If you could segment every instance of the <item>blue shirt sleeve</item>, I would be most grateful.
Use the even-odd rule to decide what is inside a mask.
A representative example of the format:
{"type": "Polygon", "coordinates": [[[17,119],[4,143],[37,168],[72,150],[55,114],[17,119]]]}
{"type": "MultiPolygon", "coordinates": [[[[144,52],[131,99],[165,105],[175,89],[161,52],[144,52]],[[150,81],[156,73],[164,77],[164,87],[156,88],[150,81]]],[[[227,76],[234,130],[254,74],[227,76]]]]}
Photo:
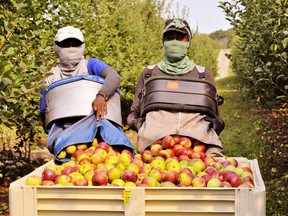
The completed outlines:
{"type": "Polygon", "coordinates": [[[40,92],[42,96],[40,99],[40,113],[45,113],[46,105],[46,99],[45,101],[46,97],[46,90],[41,90],[40,92]]]}
{"type": "Polygon", "coordinates": [[[105,68],[109,67],[109,66],[100,60],[95,58],[90,58],[88,61],[88,66],[87,64],[88,69],[88,73],[91,75],[101,76],[101,74],[105,68]]]}

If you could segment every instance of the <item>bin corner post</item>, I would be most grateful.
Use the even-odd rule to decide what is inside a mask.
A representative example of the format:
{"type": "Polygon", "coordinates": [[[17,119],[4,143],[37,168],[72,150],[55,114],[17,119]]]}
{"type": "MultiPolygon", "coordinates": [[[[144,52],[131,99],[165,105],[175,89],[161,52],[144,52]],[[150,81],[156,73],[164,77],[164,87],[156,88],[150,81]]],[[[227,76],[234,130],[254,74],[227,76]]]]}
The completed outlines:
{"type": "Polygon", "coordinates": [[[9,192],[9,208],[10,216],[24,216],[23,213],[24,208],[23,203],[24,197],[23,193],[23,189],[20,187],[14,187],[12,182],[12,185],[10,185],[9,192]]]}
{"type": "Polygon", "coordinates": [[[125,216],[145,216],[145,189],[143,188],[125,188],[124,190],[124,194],[125,212],[125,216]]]}
{"type": "Polygon", "coordinates": [[[25,194],[25,199],[23,199],[24,211],[23,216],[37,216],[37,201],[36,197],[37,191],[37,187],[24,187],[23,193],[25,194]]]}
{"type": "Polygon", "coordinates": [[[235,204],[236,216],[244,216],[242,215],[249,216],[254,216],[252,213],[252,209],[250,208],[253,208],[251,197],[251,193],[250,189],[236,189],[236,193],[235,195],[236,200],[235,204]]]}

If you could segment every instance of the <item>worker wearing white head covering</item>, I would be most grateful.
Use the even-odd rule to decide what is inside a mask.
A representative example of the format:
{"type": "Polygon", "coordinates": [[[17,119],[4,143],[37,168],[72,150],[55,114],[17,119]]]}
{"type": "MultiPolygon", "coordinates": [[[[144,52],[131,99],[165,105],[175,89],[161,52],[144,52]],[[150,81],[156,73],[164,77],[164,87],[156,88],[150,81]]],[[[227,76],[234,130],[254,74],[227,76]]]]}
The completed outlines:
{"type": "Polygon", "coordinates": [[[45,81],[49,84],[58,80],[69,77],[74,76],[81,75],[85,73],[88,74],[87,69],[87,62],[84,58],[84,52],[85,48],[84,37],[80,29],[70,26],[66,26],[68,27],[60,28],[55,36],[54,43],[54,50],[59,58],[60,62],[57,66],[51,69],[53,76],[48,77],[45,81]]]}
{"type": "MultiPolygon", "coordinates": [[[[87,60],[84,58],[85,42],[84,37],[80,29],[76,28],[72,26],[65,26],[67,27],[60,28],[57,32],[54,39],[54,50],[59,58],[60,63],[51,69],[52,75],[48,77],[45,81],[49,85],[54,82],[65,78],[82,75],[95,75],[104,78],[104,82],[95,99],[92,104],[93,110],[95,111],[97,119],[106,115],[107,115],[107,106],[106,102],[109,97],[116,91],[120,84],[120,77],[118,73],[111,67],[100,60],[95,58],[91,58],[87,60]]],[[[45,114],[45,104],[42,104],[40,112],[45,114]]]]}

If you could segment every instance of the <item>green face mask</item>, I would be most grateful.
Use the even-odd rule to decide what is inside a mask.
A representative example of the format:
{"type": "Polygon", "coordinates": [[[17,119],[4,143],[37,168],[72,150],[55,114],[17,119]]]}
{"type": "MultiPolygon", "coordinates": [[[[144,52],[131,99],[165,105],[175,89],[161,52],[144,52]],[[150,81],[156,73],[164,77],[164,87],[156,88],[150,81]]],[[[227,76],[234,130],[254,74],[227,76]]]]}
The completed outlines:
{"type": "Polygon", "coordinates": [[[173,63],[182,60],[187,54],[188,49],[189,45],[189,42],[184,42],[176,40],[171,40],[169,41],[164,41],[164,46],[165,54],[168,60],[173,63]]]}

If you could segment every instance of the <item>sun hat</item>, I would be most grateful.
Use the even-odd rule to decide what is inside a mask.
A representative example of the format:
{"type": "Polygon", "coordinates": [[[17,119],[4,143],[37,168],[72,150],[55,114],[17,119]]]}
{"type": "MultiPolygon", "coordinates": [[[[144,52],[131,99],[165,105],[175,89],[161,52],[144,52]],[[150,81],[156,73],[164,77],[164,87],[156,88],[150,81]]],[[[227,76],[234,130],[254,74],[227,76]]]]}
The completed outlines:
{"type": "Polygon", "coordinates": [[[191,30],[189,25],[186,20],[176,18],[174,19],[170,19],[166,20],[164,30],[164,34],[167,32],[172,31],[176,31],[185,34],[190,34],[191,36],[191,30]]]}
{"type": "Polygon", "coordinates": [[[79,28],[75,28],[72,26],[65,26],[67,27],[60,28],[57,32],[55,36],[54,41],[59,42],[61,42],[66,39],[70,38],[74,38],[82,42],[83,44],[84,40],[84,37],[82,33],[79,28]]]}
{"type": "Polygon", "coordinates": [[[188,34],[189,43],[189,47],[190,47],[192,39],[192,33],[189,25],[187,21],[183,19],[175,18],[174,19],[170,19],[166,20],[163,32],[162,41],[163,45],[164,44],[164,40],[165,34],[166,33],[170,31],[174,31],[186,34],[188,34]]]}

